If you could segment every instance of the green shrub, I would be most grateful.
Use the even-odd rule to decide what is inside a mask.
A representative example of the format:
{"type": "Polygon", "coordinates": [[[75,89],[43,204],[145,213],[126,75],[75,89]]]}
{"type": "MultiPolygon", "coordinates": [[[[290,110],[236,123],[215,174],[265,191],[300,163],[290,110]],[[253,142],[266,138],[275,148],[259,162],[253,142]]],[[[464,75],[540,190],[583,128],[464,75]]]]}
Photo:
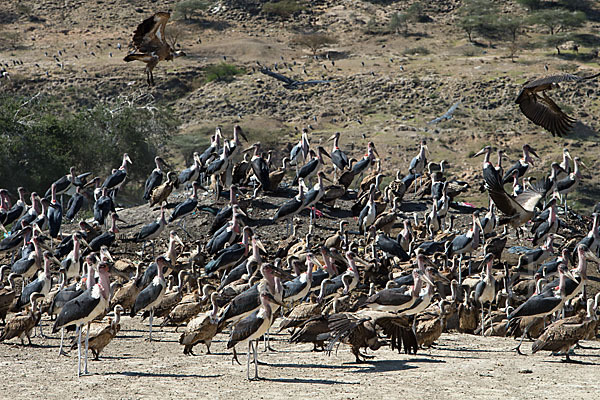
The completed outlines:
{"type": "Polygon", "coordinates": [[[90,171],[98,175],[106,175],[114,167],[119,165],[123,153],[128,152],[135,165],[130,172],[131,180],[142,180],[146,178],[147,170],[151,170],[158,146],[167,138],[178,124],[169,109],[157,106],[147,107],[122,101],[96,105],[93,109],[73,110],[58,99],[50,97],[40,97],[30,100],[15,95],[1,94],[0,100],[0,183],[13,192],[17,186],[23,186],[28,190],[44,193],[51,183],[66,173],[74,165],[79,173],[90,171]]]}
{"type": "Polygon", "coordinates": [[[211,65],[205,67],[205,82],[219,81],[230,82],[234,80],[236,75],[240,75],[245,74],[245,70],[234,65],[221,62],[223,63],[211,65]]]}

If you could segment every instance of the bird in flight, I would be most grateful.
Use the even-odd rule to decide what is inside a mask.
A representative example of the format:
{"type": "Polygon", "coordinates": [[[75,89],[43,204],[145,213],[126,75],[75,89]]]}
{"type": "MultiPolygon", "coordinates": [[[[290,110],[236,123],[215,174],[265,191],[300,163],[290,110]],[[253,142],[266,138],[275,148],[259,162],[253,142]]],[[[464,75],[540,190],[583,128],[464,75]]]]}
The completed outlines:
{"type": "Polygon", "coordinates": [[[567,134],[572,127],[576,119],[564,113],[561,109],[545,92],[559,87],[559,83],[566,82],[580,82],[598,77],[600,73],[585,77],[581,77],[576,75],[568,74],[553,75],[529,81],[524,84],[516,100],[522,113],[535,124],[542,127],[548,131],[554,136],[563,136],[567,134]]]}
{"type": "Polygon", "coordinates": [[[170,13],[166,12],[158,12],[145,20],[135,29],[130,47],[134,50],[123,59],[127,62],[139,60],[146,63],[146,67],[147,81],[149,85],[154,85],[153,70],[159,61],[168,60],[187,55],[182,51],[174,51],[175,43],[167,43],[167,39],[165,35],[165,27],[170,17],[170,13]]]}

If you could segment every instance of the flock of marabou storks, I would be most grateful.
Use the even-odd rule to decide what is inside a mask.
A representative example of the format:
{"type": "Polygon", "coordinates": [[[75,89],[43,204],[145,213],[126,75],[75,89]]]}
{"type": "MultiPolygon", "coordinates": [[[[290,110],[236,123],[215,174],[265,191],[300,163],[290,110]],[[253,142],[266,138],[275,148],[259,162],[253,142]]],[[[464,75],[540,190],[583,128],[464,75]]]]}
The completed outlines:
{"type": "MultiPolygon", "coordinates": [[[[270,351],[269,334],[287,332],[292,343],[313,343],[313,350],[331,352],[341,343],[348,345],[357,363],[373,357],[365,352],[387,346],[410,355],[435,344],[444,332],[521,337],[516,351],[526,337],[533,340],[532,352],[543,350],[565,355],[568,362],[578,341],[596,338],[600,295],[589,295],[588,260],[598,263],[600,240],[598,205],[590,217],[569,210],[566,196],[577,189],[585,164],[565,148],[562,159],[552,163],[550,171],[535,179],[528,175],[538,154],[528,143],[522,147],[523,156],[504,172],[502,161],[507,157],[500,148],[495,166],[490,160],[495,149],[488,145],[474,156],[483,156],[482,188],[489,196],[489,209],[479,208],[460,200],[460,195],[480,182],[463,182],[452,177],[447,161],[431,162],[424,139],[407,170],[389,171],[394,178],[385,183],[382,163],[374,143],[369,141],[363,157],[350,158],[340,146],[341,133],[333,134],[331,151],[311,144],[308,129],[276,168],[274,151],[263,152],[259,142],[243,150],[244,131],[237,125],[228,141],[218,127],[207,150],[193,154],[193,164],[177,175],[160,156],[147,179],[143,196],[149,207],[161,207],[157,220],[126,221],[140,225],[135,235],[117,235],[125,213],[116,204],[119,188],[125,183],[132,160],[124,153],[122,164],[103,180],[88,173],[77,175],[74,168],[51,185],[43,197],[34,192],[28,205],[25,188],[18,188],[16,203],[8,189],[0,190],[0,225],[6,233],[0,245],[5,265],[1,266],[0,317],[4,322],[0,342],[20,338],[23,344],[50,322],[53,335],[61,335],[59,355],[64,354],[64,335],[74,336],[67,346],[78,351],[78,375],[86,374],[89,349],[97,359],[108,343],[134,339],[120,338],[121,314],[150,319],[148,340],[152,340],[153,318],[161,318],[161,326],[183,327],[180,339],[184,354],[193,354],[193,347],[202,342],[210,355],[210,345],[216,335],[228,335],[227,347],[237,362],[236,347],[247,351],[247,377],[254,359],[254,379],[258,379],[258,343],[262,338],[270,351]],[[167,251],[156,257],[155,240],[168,237],[167,251]],[[210,228],[185,222],[210,214],[210,228]],[[79,219],[86,203],[93,204],[93,218],[79,219]],[[468,225],[462,230],[458,216],[468,214],[468,225]],[[178,232],[198,240],[184,243],[178,232]],[[136,262],[123,257],[134,248],[136,262]],[[73,230],[62,222],[80,220],[73,230]],[[265,204],[275,204],[276,212],[264,208],[265,204]],[[308,231],[305,237],[297,232],[304,227],[308,231]]],[[[525,116],[558,136],[570,131],[574,122],[543,92],[554,88],[557,82],[578,80],[563,74],[526,83],[517,100],[525,116]]],[[[130,59],[147,60],[153,50],[143,46],[146,33],[158,47],[169,14],[159,13],[140,24],[134,36],[138,53],[130,59]]],[[[159,60],[152,59],[148,80],[153,82],[152,69],[159,60]]]]}
{"type": "Polygon", "coordinates": [[[503,151],[499,150],[496,166],[490,160],[492,149],[489,145],[473,156],[484,156],[482,174],[491,205],[486,212],[458,199],[470,185],[450,177],[447,162],[428,162],[425,140],[406,172],[400,171],[384,186],[381,162],[374,144],[369,142],[363,158],[349,158],[340,147],[340,133],[333,135],[331,151],[311,147],[307,129],[278,168],[271,167],[272,152],[262,152],[259,143],[242,150],[243,129],[236,125],[232,140],[226,140],[218,127],[208,150],[194,154],[194,163],[177,175],[160,156],[146,182],[144,197],[151,207],[160,206],[160,217],[136,229],[136,235],[119,235],[116,197],[131,165],[129,155],[104,181],[71,171],[53,184],[44,197],[31,192],[31,204],[26,204],[25,189],[18,188],[19,199],[12,205],[8,190],[0,190],[2,227],[11,227],[0,244],[7,264],[1,267],[2,288],[0,292],[0,315],[5,321],[0,342],[18,337],[31,343],[32,332],[52,320],[52,334],[61,334],[60,356],[66,332],[76,331],[70,346],[78,348],[80,375],[83,335],[85,339],[85,374],[89,348],[97,359],[102,349],[119,336],[121,313],[149,318],[149,340],[152,340],[153,318],[162,318],[161,326],[185,326],[180,339],[185,354],[192,354],[195,344],[205,343],[208,354],[214,336],[229,332],[228,346],[237,362],[236,347],[247,349],[249,379],[251,358],[258,378],[258,340],[264,338],[266,350],[271,349],[268,333],[288,331],[292,343],[313,343],[315,350],[332,351],[339,342],[349,345],[357,363],[373,357],[362,350],[387,346],[410,354],[434,344],[443,332],[452,331],[485,335],[510,335],[521,338],[517,351],[526,336],[535,340],[531,351],[548,350],[568,356],[578,341],[596,338],[599,294],[590,299],[586,292],[588,259],[598,262],[600,239],[598,212],[590,219],[568,209],[566,198],[580,183],[582,162],[565,149],[562,163],[554,162],[548,176],[534,180],[527,175],[537,155],[532,146],[523,145],[523,157],[505,172],[502,167],[503,151]],[[76,220],[87,199],[93,199],[93,218],[81,221],[68,233],[61,222],[76,220]],[[213,214],[211,228],[185,228],[185,220],[213,214]],[[154,242],[173,226],[165,253],[155,257],[154,242]],[[531,241],[531,247],[506,246],[514,227],[516,237],[531,241]],[[465,231],[456,230],[455,221],[460,214],[472,214],[465,231]],[[276,242],[271,236],[284,219],[287,225],[285,239],[276,242]],[[141,261],[133,262],[123,256],[133,245],[141,261]],[[176,231],[202,239],[185,244],[176,231]],[[273,214],[260,208],[268,201],[279,205],[273,214]],[[167,203],[173,192],[180,192],[181,203],[167,203]],[[506,253],[519,254],[517,266],[507,260],[506,253]],[[229,197],[229,202],[217,209],[221,196],[229,197]],[[305,238],[297,233],[302,226],[308,226],[305,238]],[[152,243],[152,257],[144,248],[152,243]],[[512,194],[505,190],[507,184],[512,182],[512,194]],[[71,196],[64,209],[63,197],[71,196]],[[115,314],[105,322],[107,313],[115,314]]]}

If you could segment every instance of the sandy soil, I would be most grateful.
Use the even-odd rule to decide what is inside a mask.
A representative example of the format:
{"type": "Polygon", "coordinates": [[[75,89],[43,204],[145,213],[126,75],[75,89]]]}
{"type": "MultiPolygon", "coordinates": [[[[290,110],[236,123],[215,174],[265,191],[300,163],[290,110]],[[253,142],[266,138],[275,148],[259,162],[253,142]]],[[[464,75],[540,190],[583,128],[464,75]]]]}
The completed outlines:
{"type": "MultiPolygon", "coordinates": [[[[277,352],[259,352],[259,359],[267,364],[259,367],[260,381],[246,381],[245,356],[240,356],[241,366],[231,363],[230,353],[226,349],[227,334],[220,334],[212,344],[213,355],[205,355],[203,344],[195,348],[196,356],[184,356],[174,328],[163,328],[156,331],[156,341],[147,342],[147,327],[139,318],[124,317],[120,334],[105,350],[100,361],[89,361],[90,376],[76,378],[77,351],[71,351],[70,357],[57,357],[59,338],[54,336],[48,339],[33,338],[34,348],[0,344],[0,367],[5,375],[1,398],[120,398],[192,398],[279,399],[290,396],[295,399],[324,398],[332,399],[383,398],[490,398],[521,399],[534,398],[597,398],[600,386],[596,378],[600,359],[600,345],[596,342],[584,342],[591,350],[578,350],[574,358],[582,364],[566,364],[545,352],[523,357],[509,350],[514,346],[514,339],[483,337],[461,334],[444,333],[435,349],[419,351],[415,356],[400,355],[385,347],[374,353],[375,359],[363,364],[355,364],[346,346],[340,346],[337,355],[311,352],[312,345],[289,345],[287,334],[275,335],[273,345],[277,352]]],[[[45,332],[49,331],[49,320],[44,320],[45,332]]]]}

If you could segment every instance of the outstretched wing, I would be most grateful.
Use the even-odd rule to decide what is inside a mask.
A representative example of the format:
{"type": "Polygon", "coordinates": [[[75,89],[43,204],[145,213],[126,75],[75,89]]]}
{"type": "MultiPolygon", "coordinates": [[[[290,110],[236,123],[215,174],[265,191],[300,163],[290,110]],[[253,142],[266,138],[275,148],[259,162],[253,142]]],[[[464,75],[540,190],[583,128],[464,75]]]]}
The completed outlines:
{"type": "Polygon", "coordinates": [[[493,173],[487,173],[484,169],[484,179],[489,195],[500,211],[508,216],[513,216],[519,214],[523,211],[522,205],[506,192],[498,175],[493,173]]]}
{"type": "Polygon", "coordinates": [[[533,211],[536,206],[540,200],[546,196],[548,192],[552,187],[552,182],[548,179],[543,179],[543,180],[536,182],[531,188],[526,190],[515,198],[515,201],[524,209],[528,211],[533,211]]]}
{"type": "Polygon", "coordinates": [[[453,104],[443,115],[432,120],[426,123],[429,124],[434,124],[442,121],[443,120],[451,119],[454,112],[462,102],[462,99],[453,104]]]}
{"type": "Polygon", "coordinates": [[[551,98],[544,94],[541,96],[529,91],[524,91],[518,103],[521,111],[525,116],[535,124],[542,127],[550,132],[554,136],[562,136],[567,134],[576,120],[563,112],[560,108],[551,98]]]}
{"type": "Polygon", "coordinates": [[[165,26],[170,17],[170,14],[166,12],[159,12],[145,20],[135,29],[132,41],[132,46],[136,49],[141,52],[147,53],[155,51],[166,44],[165,37],[165,26]]]}
{"type": "Polygon", "coordinates": [[[267,68],[261,68],[260,71],[262,73],[268,75],[285,83],[288,85],[291,85],[297,82],[292,79],[281,74],[274,72],[267,68]]]}
{"type": "Polygon", "coordinates": [[[341,342],[350,335],[365,322],[369,320],[369,317],[364,318],[360,318],[350,313],[337,313],[329,316],[328,323],[331,339],[326,349],[328,355],[330,355],[336,343],[341,342]]]}
{"type": "Polygon", "coordinates": [[[576,75],[570,74],[562,74],[558,75],[553,75],[540,78],[530,81],[526,82],[522,88],[527,89],[537,88],[541,86],[545,86],[554,83],[569,82],[586,80],[595,78],[599,76],[600,74],[596,74],[586,77],[581,77],[576,75]]]}
{"type": "Polygon", "coordinates": [[[381,328],[383,332],[390,341],[392,350],[397,349],[400,354],[403,347],[406,354],[416,354],[418,346],[417,340],[415,335],[411,328],[411,324],[407,316],[395,315],[388,313],[378,313],[371,317],[376,324],[381,328]]]}

